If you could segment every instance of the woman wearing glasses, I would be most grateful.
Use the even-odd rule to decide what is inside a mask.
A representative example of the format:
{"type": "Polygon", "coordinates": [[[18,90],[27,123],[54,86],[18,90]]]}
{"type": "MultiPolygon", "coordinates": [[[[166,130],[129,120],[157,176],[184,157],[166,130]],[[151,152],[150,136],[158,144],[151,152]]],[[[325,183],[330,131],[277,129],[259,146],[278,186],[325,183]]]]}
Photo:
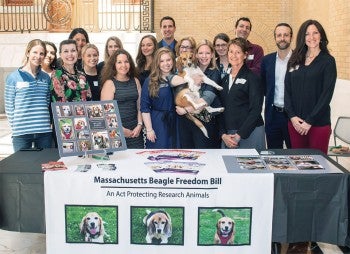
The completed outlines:
{"type": "Polygon", "coordinates": [[[222,79],[227,73],[230,66],[228,59],[228,44],[230,40],[229,36],[227,34],[223,33],[218,33],[214,38],[213,43],[215,50],[216,62],[217,66],[220,71],[221,75],[222,79]]]}

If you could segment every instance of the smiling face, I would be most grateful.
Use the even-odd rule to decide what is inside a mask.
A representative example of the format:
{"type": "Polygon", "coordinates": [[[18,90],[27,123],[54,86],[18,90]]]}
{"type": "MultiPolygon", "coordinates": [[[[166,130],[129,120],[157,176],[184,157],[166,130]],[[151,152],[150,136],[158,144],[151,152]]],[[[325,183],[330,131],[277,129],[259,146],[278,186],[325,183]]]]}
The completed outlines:
{"type": "Polygon", "coordinates": [[[246,39],[247,39],[251,31],[251,25],[249,21],[241,20],[240,20],[236,28],[236,37],[240,37],[246,39]]]}
{"type": "Polygon", "coordinates": [[[87,40],[85,36],[83,35],[85,34],[77,33],[72,39],[76,41],[77,45],[77,49],[80,56],[81,52],[81,49],[87,44],[87,40]]]}
{"type": "Polygon", "coordinates": [[[228,51],[228,55],[229,63],[234,67],[239,69],[243,65],[247,55],[242,49],[241,47],[235,44],[231,44],[229,47],[228,51]]]}
{"type": "Polygon", "coordinates": [[[181,43],[180,47],[179,48],[179,54],[183,53],[181,52],[186,52],[188,51],[193,53],[193,46],[189,40],[183,40],[181,43]]]}
{"type": "Polygon", "coordinates": [[[200,67],[206,67],[210,64],[212,59],[214,56],[214,52],[212,52],[211,48],[207,45],[203,45],[199,47],[197,51],[196,57],[198,60],[198,64],[199,62],[200,67]]]}
{"type": "Polygon", "coordinates": [[[144,38],[141,42],[141,51],[143,55],[147,57],[148,56],[152,55],[154,52],[156,44],[155,46],[153,42],[150,38],[144,38]]]}
{"type": "Polygon", "coordinates": [[[290,28],[286,26],[277,26],[274,33],[275,39],[275,41],[277,46],[280,50],[284,50],[289,48],[291,44],[292,36],[290,28]]]}
{"type": "Polygon", "coordinates": [[[33,47],[32,47],[26,55],[27,57],[27,64],[28,64],[36,68],[39,67],[44,59],[45,55],[45,50],[41,45],[37,45],[33,47]]]}
{"type": "Polygon", "coordinates": [[[117,72],[117,76],[123,77],[127,76],[130,69],[130,63],[128,58],[126,54],[118,54],[116,60],[116,62],[115,67],[117,72]]]}
{"type": "Polygon", "coordinates": [[[314,24],[312,24],[307,27],[307,28],[305,36],[305,42],[308,47],[309,48],[318,49],[320,44],[321,38],[320,32],[314,24]]]}
{"type": "Polygon", "coordinates": [[[63,64],[72,65],[74,65],[76,62],[78,58],[78,54],[77,47],[76,45],[72,43],[73,44],[66,44],[62,45],[61,50],[60,56],[63,62],[63,64]]]}
{"type": "Polygon", "coordinates": [[[172,20],[166,19],[162,21],[160,28],[161,32],[163,36],[163,39],[167,41],[172,41],[174,38],[174,34],[176,30],[176,28],[172,20]]]}
{"type": "Polygon", "coordinates": [[[217,39],[216,39],[214,47],[215,47],[216,53],[220,56],[226,56],[228,51],[228,43],[225,41],[219,38],[217,39]]]}
{"type": "Polygon", "coordinates": [[[50,45],[46,44],[46,50],[47,52],[43,62],[44,65],[49,66],[50,66],[50,65],[54,60],[56,56],[56,52],[57,53],[54,48],[50,45]]]}
{"type": "Polygon", "coordinates": [[[121,48],[120,47],[116,42],[117,41],[112,40],[109,40],[107,44],[107,51],[109,56],[110,56],[116,51],[121,48]]]}
{"type": "Polygon", "coordinates": [[[174,63],[172,58],[170,54],[169,53],[165,53],[160,56],[160,58],[159,67],[163,77],[168,76],[172,70],[174,63]]]}
{"type": "Polygon", "coordinates": [[[90,67],[94,67],[96,66],[98,62],[99,56],[98,52],[93,48],[88,48],[84,53],[82,57],[82,58],[84,65],[85,66],[90,67]]]}

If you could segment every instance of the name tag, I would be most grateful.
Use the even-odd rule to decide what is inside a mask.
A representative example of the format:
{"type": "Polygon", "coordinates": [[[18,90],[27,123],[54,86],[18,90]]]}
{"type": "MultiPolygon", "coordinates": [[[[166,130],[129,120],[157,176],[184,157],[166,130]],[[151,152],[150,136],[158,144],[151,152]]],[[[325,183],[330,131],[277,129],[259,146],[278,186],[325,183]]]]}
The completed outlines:
{"type": "Polygon", "coordinates": [[[29,82],[24,82],[20,81],[22,82],[18,82],[17,81],[16,86],[17,89],[28,88],[29,86],[29,82]]]}
{"type": "Polygon", "coordinates": [[[96,87],[98,87],[98,81],[93,81],[93,85],[96,87]]]}
{"type": "Polygon", "coordinates": [[[254,59],[254,55],[248,55],[247,60],[253,60],[254,59]]]}

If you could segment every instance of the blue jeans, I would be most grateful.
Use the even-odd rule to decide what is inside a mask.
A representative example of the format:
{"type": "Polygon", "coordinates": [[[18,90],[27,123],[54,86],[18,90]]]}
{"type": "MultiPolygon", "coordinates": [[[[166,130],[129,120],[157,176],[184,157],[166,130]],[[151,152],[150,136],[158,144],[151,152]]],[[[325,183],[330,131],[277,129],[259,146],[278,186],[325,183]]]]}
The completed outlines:
{"type": "Polygon", "coordinates": [[[52,146],[52,135],[51,131],[46,133],[27,134],[18,136],[13,136],[12,139],[14,151],[15,152],[19,151],[21,149],[31,148],[33,143],[34,143],[34,147],[39,148],[51,148],[52,146]]]}

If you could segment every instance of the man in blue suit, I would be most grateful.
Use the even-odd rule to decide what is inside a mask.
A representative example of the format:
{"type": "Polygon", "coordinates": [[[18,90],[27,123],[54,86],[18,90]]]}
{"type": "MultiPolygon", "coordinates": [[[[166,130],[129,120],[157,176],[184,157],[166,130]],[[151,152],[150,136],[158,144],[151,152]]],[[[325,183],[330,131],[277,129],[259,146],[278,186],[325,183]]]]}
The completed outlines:
{"type": "Polygon", "coordinates": [[[287,124],[288,118],[284,108],[284,80],[287,69],[287,65],[292,53],[291,44],[293,32],[291,26],[285,23],[280,23],[275,28],[274,33],[274,37],[277,47],[277,52],[272,53],[265,56],[262,61],[261,68],[261,77],[264,89],[265,96],[265,130],[268,149],[281,149],[285,147],[289,148],[291,147],[287,124]]]}

